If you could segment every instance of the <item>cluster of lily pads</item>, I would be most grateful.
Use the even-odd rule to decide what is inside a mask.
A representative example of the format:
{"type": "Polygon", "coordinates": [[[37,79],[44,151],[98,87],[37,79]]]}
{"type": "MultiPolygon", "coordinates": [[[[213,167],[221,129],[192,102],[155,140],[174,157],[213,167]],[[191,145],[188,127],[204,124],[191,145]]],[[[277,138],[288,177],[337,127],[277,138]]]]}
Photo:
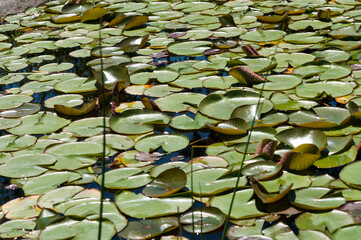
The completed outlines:
{"type": "Polygon", "coordinates": [[[24,197],[13,199],[3,204],[0,209],[0,239],[97,239],[101,193],[99,189],[86,187],[93,183],[102,184],[113,199],[105,199],[103,204],[101,239],[111,239],[115,236],[124,239],[146,239],[158,236],[162,239],[185,239],[183,231],[211,238],[215,232],[224,232],[229,239],[358,239],[361,234],[360,218],[361,200],[361,163],[357,158],[361,136],[361,89],[358,85],[361,81],[361,2],[354,0],[272,0],[198,1],[52,0],[43,7],[28,9],[25,13],[3,17],[0,27],[0,62],[2,91],[0,97],[0,176],[11,178],[11,183],[22,189],[24,197]],[[107,172],[98,172],[102,156],[107,156],[107,172]],[[193,156],[194,149],[204,149],[204,155],[193,156]]]}

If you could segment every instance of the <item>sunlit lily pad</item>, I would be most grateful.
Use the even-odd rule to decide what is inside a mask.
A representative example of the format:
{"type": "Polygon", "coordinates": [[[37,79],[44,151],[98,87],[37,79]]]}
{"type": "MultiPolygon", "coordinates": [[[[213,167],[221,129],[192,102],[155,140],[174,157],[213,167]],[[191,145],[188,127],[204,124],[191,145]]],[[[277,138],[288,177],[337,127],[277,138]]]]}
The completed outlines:
{"type": "Polygon", "coordinates": [[[30,197],[22,198],[17,198],[10,201],[3,205],[2,204],[2,209],[8,219],[26,219],[36,217],[39,215],[41,210],[37,206],[37,201],[39,197],[40,196],[28,196],[30,197]]]}
{"type": "MultiPolygon", "coordinates": [[[[74,136],[79,137],[85,137],[94,136],[102,133],[103,129],[103,118],[101,117],[95,117],[97,118],[92,118],[82,119],[75,121],[74,121],[68,125],[68,126],[63,129],[64,132],[68,132],[73,133],[74,136]]],[[[108,121],[107,117],[105,123],[105,128],[109,127],[107,123],[108,121]]]]}
{"type": "Polygon", "coordinates": [[[128,239],[148,239],[170,231],[178,227],[179,223],[177,218],[175,217],[161,217],[163,218],[144,220],[132,221],[128,223],[128,226],[122,231],[118,233],[118,236],[128,239]]]}
{"type": "MultiPolygon", "coordinates": [[[[236,192],[235,198],[232,210],[229,216],[234,219],[240,219],[263,216],[268,214],[257,209],[256,205],[255,200],[250,200],[253,195],[253,189],[248,189],[242,190],[236,192]]],[[[219,208],[224,214],[228,214],[233,193],[229,193],[229,194],[212,197],[210,201],[211,206],[219,208]]]]}
{"type": "Polygon", "coordinates": [[[88,79],[86,78],[74,78],[76,79],[71,79],[64,81],[58,83],[54,85],[54,89],[57,91],[67,93],[77,93],[92,92],[97,90],[97,87],[95,86],[96,82],[97,81],[93,78],[88,79]]]}
{"type": "Polygon", "coordinates": [[[115,195],[115,201],[120,211],[130,216],[138,218],[145,218],[161,216],[172,214],[181,213],[185,211],[191,207],[192,203],[192,199],[188,198],[181,197],[165,198],[149,198],[141,194],[136,194],[128,191],[124,191],[115,195]]]}
{"type": "MultiPolygon", "coordinates": [[[[151,181],[151,179],[148,174],[144,173],[142,173],[142,170],[138,168],[131,168],[127,167],[129,168],[122,168],[109,171],[105,173],[105,181],[104,185],[106,188],[115,189],[127,189],[138,188],[143,186],[147,184],[151,181]]],[[[100,175],[97,180],[97,181],[100,185],[102,182],[103,175],[100,175]]]]}
{"type": "Polygon", "coordinates": [[[302,144],[308,143],[316,145],[319,149],[323,149],[326,145],[327,143],[327,139],[323,132],[319,130],[311,130],[303,128],[293,128],[282,131],[275,136],[279,140],[294,148],[298,147],[302,144]]]}
{"type": "Polygon", "coordinates": [[[289,195],[291,204],[303,209],[312,210],[326,210],[335,208],[340,206],[347,201],[342,197],[333,196],[325,197],[331,190],[327,188],[317,187],[311,187],[309,188],[295,190],[294,195],[292,194],[289,195]]]}
{"type": "Polygon", "coordinates": [[[298,228],[304,230],[318,230],[323,231],[328,230],[332,233],[341,227],[349,225],[355,223],[354,219],[348,214],[344,212],[337,210],[333,210],[325,213],[311,213],[307,212],[302,214],[296,219],[295,223],[298,228]]]}
{"type": "Polygon", "coordinates": [[[15,136],[17,135],[5,135],[0,137],[0,151],[9,152],[16,151],[27,148],[33,145],[36,141],[36,137],[31,135],[15,136]]]}
{"type": "Polygon", "coordinates": [[[251,163],[246,165],[242,170],[242,174],[246,176],[251,176],[259,180],[263,180],[271,177],[275,175],[282,169],[282,165],[274,163],[273,161],[259,161],[257,162],[251,163]]]}
{"type": "Polygon", "coordinates": [[[153,131],[154,127],[153,125],[158,124],[165,124],[169,123],[170,117],[163,113],[154,110],[144,109],[130,109],[123,112],[119,115],[115,117],[111,117],[109,121],[110,127],[115,131],[119,133],[126,134],[139,134],[148,132],[153,131]]]}
{"type": "Polygon", "coordinates": [[[360,177],[359,170],[361,166],[361,162],[359,161],[347,165],[345,168],[344,167],[340,173],[340,179],[345,183],[350,186],[360,189],[361,189],[360,180],[359,181],[360,177]]]}
{"type": "Polygon", "coordinates": [[[53,156],[45,154],[27,154],[23,155],[9,159],[5,164],[0,165],[0,175],[13,178],[18,178],[31,177],[39,175],[42,173],[47,171],[47,169],[41,166],[51,165],[58,160],[53,156]]]}
{"type": "Polygon", "coordinates": [[[0,110],[10,109],[12,108],[19,107],[23,104],[29,102],[33,99],[31,96],[23,95],[2,95],[4,96],[0,96],[0,110]]]}
{"type": "Polygon", "coordinates": [[[35,229],[36,223],[34,220],[26,220],[19,219],[17,220],[9,221],[5,222],[0,225],[0,237],[3,238],[13,238],[20,237],[34,229],[35,229]]]}
{"type": "Polygon", "coordinates": [[[186,42],[170,44],[168,47],[168,51],[174,54],[178,55],[195,56],[203,54],[204,51],[210,48],[210,46],[212,43],[208,41],[188,41],[186,42]]]}
{"type": "Polygon", "coordinates": [[[174,112],[191,111],[196,108],[199,104],[206,96],[206,95],[198,93],[176,93],[167,96],[156,99],[155,102],[160,109],[161,110],[167,112],[174,112]]]}
{"type": "Polygon", "coordinates": [[[177,133],[172,133],[174,134],[154,134],[148,135],[137,140],[134,146],[136,150],[143,152],[150,152],[162,147],[163,151],[170,152],[172,152],[180,150],[188,146],[189,142],[189,140],[185,135],[177,133]]]}
{"type": "Polygon", "coordinates": [[[180,218],[180,222],[186,225],[183,225],[184,230],[188,232],[194,233],[204,233],[210,232],[222,226],[225,220],[225,215],[217,208],[211,207],[207,207],[205,208],[197,209],[189,213],[185,214],[180,218]],[[194,232],[193,231],[193,224],[195,225],[194,228],[194,232]]]}
{"type": "Polygon", "coordinates": [[[346,151],[331,155],[329,155],[326,157],[320,159],[315,162],[314,163],[315,166],[321,168],[329,168],[342,166],[355,160],[357,155],[357,151],[355,146],[352,146],[346,151]]]}

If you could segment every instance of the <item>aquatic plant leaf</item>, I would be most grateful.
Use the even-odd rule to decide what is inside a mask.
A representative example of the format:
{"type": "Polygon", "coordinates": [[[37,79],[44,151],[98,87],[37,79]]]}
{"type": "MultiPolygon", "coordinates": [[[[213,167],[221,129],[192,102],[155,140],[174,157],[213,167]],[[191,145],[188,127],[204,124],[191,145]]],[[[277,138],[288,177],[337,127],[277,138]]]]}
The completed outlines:
{"type": "Polygon", "coordinates": [[[359,170],[361,167],[361,163],[358,161],[351,163],[342,169],[340,173],[340,179],[349,186],[359,189],[361,189],[360,180],[359,170]]]}
{"type": "Polygon", "coordinates": [[[332,190],[328,188],[318,187],[310,187],[303,189],[295,190],[294,193],[289,195],[290,201],[291,204],[297,207],[308,210],[326,210],[336,208],[347,202],[343,197],[336,197],[328,196],[330,197],[324,196],[332,190]]]}
{"type": "Polygon", "coordinates": [[[9,134],[0,137],[0,151],[7,152],[11,152],[21,150],[29,147],[36,143],[36,137],[31,135],[26,135],[18,136],[9,134]]]}
{"type": "Polygon", "coordinates": [[[164,171],[160,174],[150,183],[146,185],[142,192],[145,196],[152,197],[161,197],[168,196],[178,191],[183,188],[186,184],[187,180],[187,176],[184,172],[183,170],[176,168],[172,168],[164,171]]]}
{"type": "Polygon", "coordinates": [[[34,220],[26,219],[18,219],[16,220],[8,221],[1,224],[0,227],[0,237],[3,238],[13,238],[20,237],[24,235],[34,229],[35,229],[36,223],[34,220]]]}
{"type": "Polygon", "coordinates": [[[347,213],[335,209],[331,211],[323,213],[311,213],[307,212],[302,214],[298,216],[295,222],[297,227],[303,230],[319,230],[323,232],[328,230],[332,233],[338,229],[351,224],[355,223],[354,219],[347,213]]]}
{"type": "Polygon", "coordinates": [[[184,212],[191,207],[192,203],[192,199],[188,198],[181,197],[163,198],[149,198],[141,194],[136,194],[128,191],[124,191],[120,193],[115,195],[115,202],[121,212],[128,215],[132,217],[141,218],[145,218],[156,217],[184,212]]]}
{"type": "Polygon", "coordinates": [[[162,234],[173,230],[178,227],[179,223],[177,217],[170,217],[165,217],[153,219],[133,221],[130,221],[125,229],[118,233],[118,237],[119,236],[126,239],[148,239],[162,234]]]}
{"type": "Polygon", "coordinates": [[[279,173],[282,168],[282,165],[275,163],[272,161],[259,161],[245,165],[242,169],[242,174],[245,176],[251,176],[256,179],[259,180],[265,180],[274,176],[279,173]]]}
{"type": "MultiPolygon", "coordinates": [[[[148,174],[144,173],[143,174],[141,169],[137,168],[132,168],[129,167],[125,168],[121,168],[109,171],[104,174],[105,176],[105,181],[104,185],[106,188],[115,189],[127,189],[138,188],[144,186],[150,182],[151,182],[151,179],[148,174]]],[[[103,183],[102,182],[103,175],[101,175],[97,178],[96,182],[99,184],[103,183]]]]}
{"type": "Polygon", "coordinates": [[[56,157],[46,154],[26,154],[15,157],[11,158],[4,164],[0,165],[0,175],[13,178],[20,178],[31,177],[39,175],[47,171],[49,169],[44,168],[44,166],[51,165],[57,161],[56,157]]]}
{"type": "Polygon", "coordinates": [[[194,233],[205,233],[210,232],[222,226],[224,222],[226,217],[218,208],[210,207],[206,207],[204,208],[196,209],[193,211],[185,214],[180,217],[180,222],[185,225],[183,225],[184,230],[188,232],[193,233],[193,229],[192,224],[195,224],[194,233]]]}
{"type": "Polygon", "coordinates": [[[313,165],[320,168],[330,168],[342,166],[356,160],[357,152],[356,146],[353,145],[347,150],[346,151],[327,156],[316,161],[315,161],[313,165]]]}
{"type": "Polygon", "coordinates": [[[151,152],[159,148],[160,147],[162,147],[163,151],[170,152],[172,152],[180,150],[188,146],[189,142],[189,139],[185,135],[177,133],[172,133],[170,134],[153,134],[142,137],[136,141],[135,146],[134,146],[136,150],[143,152],[151,152]]]}
{"type": "MultiPolygon", "coordinates": [[[[267,214],[257,209],[256,205],[255,200],[250,200],[253,195],[253,189],[247,189],[245,190],[241,190],[236,192],[235,199],[233,206],[233,208],[231,212],[230,217],[234,219],[242,219],[267,215],[267,214]]],[[[210,206],[219,208],[224,214],[228,214],[229,210],[230,203],[232,198],[233,193],[229,193],[229,194],[211,197],[210,202],[210,206]]]]}
{"type": "Polygon", "coordinates": [[[210,49],[210,47],[212,43],[208,41],[189,41],[185,42],[169,44],[167,48],[169,52],[173,54],[178,55],[195,56],[202,55],[204,51],[210,49]]]}
{"type": "Polygon", "coordinates": [[[294,148],[307,143],[316,145],[320,150],[321,150],[326,147],[327,141],[327,139],[325,135],[322,131],[318,130],[313,130],[302,128],[290,128],[292,129],[287,129],[278,133],[275,137],[280,141],[285,143],[290,146],[294,148]]]}

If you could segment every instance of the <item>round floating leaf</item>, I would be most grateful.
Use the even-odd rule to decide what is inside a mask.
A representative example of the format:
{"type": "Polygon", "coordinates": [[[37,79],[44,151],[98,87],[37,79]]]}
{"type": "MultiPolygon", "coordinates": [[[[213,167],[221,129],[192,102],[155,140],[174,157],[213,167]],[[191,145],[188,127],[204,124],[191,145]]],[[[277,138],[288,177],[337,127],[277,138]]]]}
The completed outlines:
{"type": "MultiPolygon", "coordinates": [[[[134,140],[131,138],[127,136],[125,136],[114,134],[106,134],[106,144],[110,147],[119,150],[126,150],[132,148],[134,145],[134,140]]],[[[86,139],[85,141],[93,142],[101,144],[103,143],[103,136],[101,135],[97,135],[99,136],[94,136],[86,139]]]]}
{"type": "Polygon", "coordinates": [[[348,60],[350,56],[347,52],[341,50],[335,49],[326,49],[328,50],[319,51],[315,51],[313,54],[316,58],[320,60],[324,60],[330,62],[343,62],[348,60]]]}
{"type": "Polygon", "coordinates": [[[44,105],[48,108],[54,108],[54,105],[58,104],[61,105],[69,107],[74,107],[82,104],[83,102],[83,96],[79,94],[68,94],[64,95],[61,95],[50,98],[49,97],[46,101],[45,99],[44,105]]]}
{"type": "Polygon", "coordinates": [[[247,131],[248,126],[246,122],[242,119],[238,118],[233,118],[217,124],[216,125],[206,124],[208,127],[209,128],[214,131],[217,132],[228,135],[238,135],[245,134],[247,131]]]}
{"type": "Polygon", "coordinates": [[[102,144],[95,143],[89,142],[74,142],[72,143],[65,143],[54,146],[51,147],[46,150],[47,153],[54,155],[70,155],[68,154],[75,155],[99,156],[103,154],[103,148],[102,144]]]}
{"type": "Polygon", "coordinates": [[[192,199],[188,198],[177,197],[167,198],[149,198],[141,194],[136,194],[128,191],[124,191],[120,193],[115,195],[115,201],[120,211],[132,217],[141,218],[146,218],[155,217],[173,214],[180,213],[184,212],[191,207],[192,203],[192,199]]]}
{"type": "MultiPolygon", "coordinates": [[[[143,186],[147,184],[151,181],[151,179],[148,174],[144,173],[143,174],[141,169],[137,168],[132,168],[126,167],[128,168],[122,168],[109,171],[105,173],[105,181],[104,185],[106,188],[115,189],[127,189],[138,188],[143,186]]],[[[100,185],[102,182],[103,175],[100,175],[97,180],[97,181],[100,185]]]]}
{"type": "Polygon", "coordinates": [[[92,111],[94,108],[98,100],[94,99],[89,102],[84,103],[84,104],[77,108],[70,107],[62,105],[56,104],[54,105],[54,109],[58,112],[66,115],[73,116],[77,116],[84,115],[92,111]]]}
{"type": "MultiPolygon", "coordinates": [[[[271,101],[273,102],[275,110],[300,110],[301,108],[308,109],[309,109],[317,105],[317,102],[310,100],[304,100],[304,99],[293,96],[292,98],[288,95],[283,93],[277,92],[276,92],[272,94],[271,101]]],[[[258,88],[258,85],[254,87],[258,88]]]]}
{"type": "Polygon", "coordinates": [[[206,207],[204,208],[196,209],[193,211],[185,214],[180,217],[180,222],[186,225],[183,225],[184,230],[188,232],[197,234],[210,232],[222,226],[224,222],[226,217],[218,208],[210,207],[206,207]],[[194,227],[194,232],[193,231],[193,225],[194,227]]]}
{"type": "Polygon", "coordinates": [[[357,240],[359,237],[361,233],[361,226],[359,225],[354,225],[346,227],[340,229],[333,234],[333,238],[331,239],[338,240],[348,239],[351,240],[357,240]]]}
{"type": "Polygon", "coordinates": [[[130,85],[130,80],[127,68],[122,66],[111,66],[106,68],[102,71],[93,70],[93,73],[96,79],[100,84],[104,84],[104,87],[109,90],[111,90],[114,88],[115,84],[118,84],[118,88],[121,89],[126,87],[130,85]]]}
{"type": "Polygon", "coordinates": [[[211,42],[207,41],[185,41],[187,42],[175,43],[171,44],[167,47],[169,52],[178,55],[195,56],[202,55],[204,51],[209,49],[212,44],[211,42]]]}
{"type": "Polygon", "coordinates": [[[259,180],[263,180],[269,178],[270,178],[275,175],[282,169],[282,165],[280,164],[276,164],[275,162],[271,161],[256,161],[258,162],[251,163],[246,165],[242,170],[242,174],[246,176],[251,176],[259,180]]]}
{"type": "Polygon", "coordinates": [[[31,115],[22,117],[21,119],[22,123],[18,126],[13,128],[7,129],[8,132],[19,135],[27,133],[28,134],[43,134],[50,133],[54,132],[70,123],[70,120],[65,119],[57,116],[57,114],[48,112],[40,112],[35,115],[31,115]]]}
{"type": "Polygon", "coordinates": [[[315,161],[313,165],[320,168],[330,168],[342,166],[355,160],[357,155],[357,151],[356,146],[352,145],[347,151],[338,153],[338,154],[329,155],[316,161],[315,161]]]}
{"type": "Polygon", "coordinates": [[[33,178],[26,182],[23,186],[23,188],[25,195],[39,195],[48,192],[48,191],[56,188],[57,186],[67,182],[71,182],[80,178],[82,177],[78,173],[70,172],[54,172],[52,173],[46,173],[40,176],[33,178]]]}
{"type": "Polygon", "coordinates": [[[167,96],[156,99],[155,102],[160,109],[160,110],[168,112],[174,112],[191,111],[198,106],[201,101],[206,97],[206,95],[197,93],[176,93],[167,96]]]}
{"type": "Polygon", "coordinates": [[[295,190],[294,195],[290,195],[290,200],[291,204],[295,206],[303,209],[312,210],[326,210],[335,208],[340,206],[346,202],[345,198],[339,197],[325,197],[325,195],[331,191],[330,189],[321,187],[311,187],[303,189],[295,190]]]}
{"type": "Polygon", "coordinates": [[[319,96],[323,94],[324,93],[330,96],[335,97],[345,96],[353,92],[353,86],[351,86],[348,82],[334,81],[325,81],[327,82],[322,81],[322,82],[309,83],[305,83],[301,84],[296,87],[296,94],[301,97],[306,98],[314,98],[319,96]]]}
{"type": "MultiPolygon", "coordinates": [[[[98,135],[102,133],[103,129],[103,118],[101,117],[93,117],[95,118],[90,118],[82,119],[74,121],[68,125],[68,126],[63,129],[64,132],[68,132],[73,133],[73,136],[78,137],[88,137],[98,135]]],[[[106,124],[105,128],[110,127],[107,123],[109,121],[106,121],[106,124]]]]}
{"type": "MultiPolygon", "coordinates": [[[[95,239],[98,235],[98,229],[99,221],[90,221],[88,220],[76,221],[68,218],[63,221],[54,223],[49,225],[40,233],[39,238],[40,240],[53,239],[71,238],[76,239],[95,239]]],[[[111,240],[114,235],[115,235],[116,231],[115,227],[113,223],[109,221],[102,221],[102,226],[101,239],[107,240],[111,240]]]]}
{"type": "Polygon", "coordinates": [[[299,170],[304,170],[310,167],[321,155],[319,150],[317,146],[313,144],[301,144],[295,148],[290,152],[285,153],[282,157],[279,163],[282,164],[282,165],[284,169],[299,170]]]}
{"type": "Polygon", "coordinates": [[[253,31],[252,31],[245,33],[247,34],[242,35],[242,39],[247,41],[256,42],[270,42],[282,39],[285,34],[287,34],[283,31],[277,30],[264,30],[258,29],[253,31]]]}
{"type": "Polygon", "coordinates": [[[299,240],[316,239],[316,238],[320,240],[330,240],[330,239],[326,234],[319,231],[307,230],[300,230],[298,236],[299,240]]]}
{"type": "Polygon", "coordinates": [[[13,178],[18,178],[31,177],[39,175],[42,173],[47,171],[47,169],[41,166],[51,165],[58,160],[55,157],[47,154],[27,154],[11,158],[4,164],[0,165],[0,175],[13,178]]]}
{"type": "Polygon", "coordinates": [[[19,107],[7,110],[4,110],[0,112],[0,116],[6,118],[17,118],[33,114],[39,111],[40,109],[40,105],[35,103],[25,103],[19,107]]]}
{"type": "Polygon", "coordinates": [[[172,133],[174,134],[153,134],[145,136],[137,140],[135,144],[135,149],[141,152],[150,152],[162,147],[163,151],[168,152],[174,152],[182,149],[188,146],[189,142],[189,140],[185,135],[177,133],[172,133]]]}
{"type": "Polygon", "coordinates": [[[300,76],[294,75],[272,75],[265,78],[269,81],[264,83],[263,83],[253,86],[258,89],[262,88],[265,90],[272,90],[270,91],[278,90],[276,91],[283,90],[291,89],[293,88],[302,82],[302,78],[300,76]]]}
{"type": "Polygon", "coordinates": [[[348,214],[344,212],[337,210],[333,210],[325,213],[311,213],[307,212],[302,214],[298,216],[295,222],[297,227],[302,230],[319,230],[323,232],[327,230],[333,233],[338,229],[351,224],[355,223],[354,219],[348,214]]]}
{"type": "Polygon", "coordinates": [[[96,80],[91,78],[90,79],[84,78],[74,78],[76,79],[71,79],[64,81],[58,83],[54,85],[54,90],[61,92],[68,93],[79,93],[92,92],[97,90],[97,87],[94,85],[96,84],[96,80]]]}
{"type": "Polygon", "coordinates": [[[14,119],[0,118],[0,129],[4,130],[2,129],[12,128],[21,124],[21,120],[19,119],[14,119]]]}
{"type": "Polygon", "coordinates": [[[324,149],[327,144],[327,139],[325,135],[322,131],[316,130],[312,130],[301,128],[290,128],[292,129],[287,129],[277,134],[276,135],[275,137],[282,142],[283,142],[292,147],[295,148],[303,144],[307,143],[316,145],[319,149],[324,149]]]}
{"type": "MultiPolygon", "coordinates": [[[[250,200],[253,195],[253,189],[248,189],[244,190],[236,191],[233,207],[231,212],[230,217],[234,219],[242,219],[267,215],[267,213],[262,212],[257,209],[255,200],[250,200]]],[[[210,202],[210,206],[219,208],[224,214],[228,214],[230,205],[232,198],[233,193],[229,193],[229,194],[211,197],[210,202]]]]}
{"type": "Polygon", "coordinates": [[[360,185],[361,179],[360,171],[361,167],[361,161],[357,161],[357,162],[352,163],[343,168],[340,173],[340,178],[343,182],[352,187],[356,188],[361,189],[361,183],[360,185]]]}
{"type": "Polygon", "coordinates": [[[16,136],[14,135],[5,135],[0,137],[0,151],[6,152],[11,151],[9,152],[16,151],[27,148],[33,145],[36,141],[36,137],[31,135],[16,136]]]}
{"type": "Polygon", "coordinates": [[[327,22],[314,19],[305,19],[307,20],[302,20],[291,23],[289,26],[290,29],[298,31],[299,30],[303,30],[310,27],[315,30],[323,29],[328,28],[332,26],[332,22],[327,22]]]}
{"type": "Polygon", "coordinates": [[[10,109],[12,108],[19,107],[23,104],[29,102],[33,99],[31,96],[23,95],[2,95],[4,96],[0,96],[0,110],[10,109]]]}
{"type": "Polygon", "coordinates": [[[84,190],[84,188],[80,186],[66,186],[64,187],[58,188],[47,192],[44,194],[40,196],[37,203],[39,207],[44,208],[54,208],[54,205],[59,204],[57,203],[65,202],[72,199],[73,196],[80,192],[84,190]]]}
{"type": "Polygon", "coordinates": [[[61,64],[54,63],[51,63],[44,65],[39,68],[39,71],[44,72],[59,72],[68,70],[72,68],[73,68],[74,64],[70,63],[59,63],[61,64]]]}
{"type": "Polygon", "coordinates": [[[41,211],[42,210],[37,207],[37,201],[39,197],[40,196],[31,196],[24,198],[20,198],[14,199],[2,205],[2,209],[5,214],[6,218],[11,219],[24,219],[37,217],[40,213],[41,211]]]}
{"type": "Polygon", "coordinates": [[[187,180],[187,177],[183,170],[176,168],[173,168],[166,170],[160,174],[149,184],[142,190],[143,194],[149,197],[162,197],[170,195],[178,191],[183,188],[186,184],[187,180]]]}
{"type": "Polygon", "coordinates": [[[91,21],[92,20],[96,20],[102,17],[107,14],[109,10],[104,8],[94,7],[96,8],[89,9],[84,12],[81,18],[81,22],[91,21]]]}
{"type": "Polygon", "coordinates": [[[189,162],[194,163],[201,163],[209,166],[214,168],[219,167],[224,168],[228,166],[228,164],[227,160],[221,157],[217,156],[203,156],[195,158],[194,158],[189,162]]]}
{"type": "MultiPolygon", "coordinates": [[[[254,226],[248,226],[248,224],[245,226],[232,225],[227,231],[227,237],[232,240],[236,240],[234,239],[241,240],[269,240],[273,239],[263,235],[262,234],[262,229],[264,224],[264,220],[259,219],[255,221],[253,220],[255,219],[249,219],[253,222],[254,226]]],[[[246,220],[239,220],[242,221],[248,221],[246,220]]]]}
{"type": "MultiPolygon", "coordinates": [[[[214,93],[210,94],[200,102],[199,107],[199,111],[203,114],[212,118],[226,120],[230,119],[232,113],[238,106],[257,104],[260,100],[261,102],[265,101],[264,98],[257,93],[251,90],[245,89],[233,89],[226,91],[218,91],[214,93]]],[[[265,103],[262,109],[265,113],[270,108],[272,104],[268,103],[268,107],[265,103]]]]}
{"type": "Polygon", "coordinates": [[[162,234],[170,231],[178,227],[179,223],[177,217],[165,217],[161,218],[144,220],[133,221],[129,222],[127,227],[117,234],[122,238],[129,239],[148,239],[162,234]]]}
{"type": "Polygon", "coordinates": [[[35,229],[36,223],[34,220],[22,220],[18,219],[20,220],[14,220],[5,222],[0,225],[0,237],[5,239],[8,238],[13,238],[20,237],[24,235],[34,229],[35,229]]]}
{"type": "Polygon", "coordinates": [[[111,117],[109,121],[110,128],[116,132],[124,134],[138,134],[150,132],[154,130],[153,124],[168,124],[171,118],[167,115],[154,110],[144,109],[130,109],[121,113],[117,116],[111,117]]]}

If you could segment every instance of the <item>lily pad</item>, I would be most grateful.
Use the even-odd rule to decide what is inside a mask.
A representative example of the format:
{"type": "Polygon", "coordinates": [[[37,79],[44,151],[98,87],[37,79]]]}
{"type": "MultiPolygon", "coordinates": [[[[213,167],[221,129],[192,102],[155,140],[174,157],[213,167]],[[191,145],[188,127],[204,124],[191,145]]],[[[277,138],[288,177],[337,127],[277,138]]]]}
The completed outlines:
{"type": "Polygon", "coordinates": [[[183,225],[184,230],[188,232],[199,234],[200,233],[205,233],[210,232],[218,228],[223,225],[224,222],[226,217],[218,208],[211,207],[207,207],[205,208],[197,209],[189,213],[184,214],[180,218],[180,222],[186,225],[183,225]],[[193,228],[193,224],[194,226],[194,231],[193,228]]]}
{"type": "Polygon", "coordinates": [[[172,133],[174,134],[153,134],[145,136],[137,140],[134,146],[136,150],[143,152],[150,152],[162,147],[163,151],[170,152],[172,152],[180,150],[188,146],[189,142],[189,140],[185,135],[177,133],[172,133]]]}
{"type": "MultiPolygon", "coordinates": [[[[109,171],[104,174],[105,176],[105,180],[104,185],[106,188],[115,189],[127,189],[138,188],[143,186],[151,182],[151,179],[148,174],[144,173],[142,173],[142,170],[138,168],[131,168],[127,167],[129,168],[122,168],[109,171]]],[[[97,180],[97,181],[100,185],[102,182],[103,175],[100,175],[97,180]]]]}
{"type": "Polygon", "coordinates": [[[136,194],[128,191],[124,191],[115,195],[115,201],[120,211],[132,217],[141,218],[146,218],[155,217],[173,214],[180,213],[184,212],[191,207],[192,203],[192,199],[188,198],[181,197],[163,198],[149,198],[141,194],[136,194]]]}

